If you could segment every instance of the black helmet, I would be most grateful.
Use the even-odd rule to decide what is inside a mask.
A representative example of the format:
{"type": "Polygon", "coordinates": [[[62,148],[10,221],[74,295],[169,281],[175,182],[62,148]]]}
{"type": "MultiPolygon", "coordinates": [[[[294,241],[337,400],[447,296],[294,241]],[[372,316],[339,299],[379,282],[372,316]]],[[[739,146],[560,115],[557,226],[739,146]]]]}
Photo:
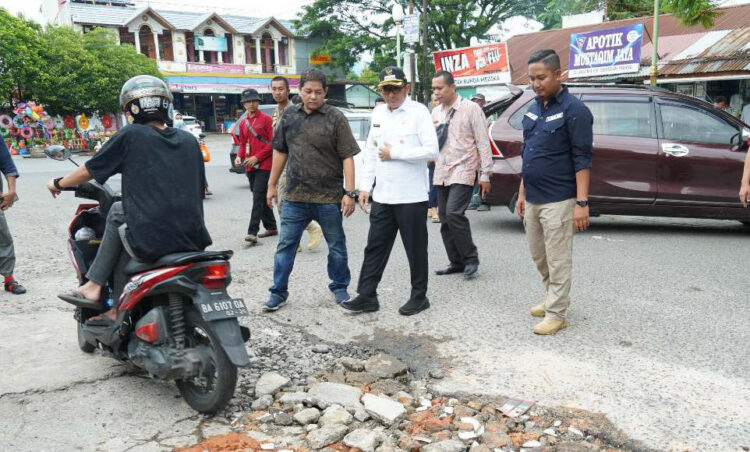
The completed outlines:
{"type": "Polygon", "coordinates": [[[164,121],[171,119],[172,105],[173,97],[165,82],[156,77],[147,75],[140,75],[131,78],[125,83],[121,89],[120,96],[120,105],[123,111],[131,113],[136,123],[142,123],[153,120],[164,121]]]}
{"type": "Polygon", "coordinates": [[[241,103],[255,101],[260,101],[261,99],[257,90],[253,89],[249,88],[251,89],[246,89],[242,92],[241,97],[241,103]]]}

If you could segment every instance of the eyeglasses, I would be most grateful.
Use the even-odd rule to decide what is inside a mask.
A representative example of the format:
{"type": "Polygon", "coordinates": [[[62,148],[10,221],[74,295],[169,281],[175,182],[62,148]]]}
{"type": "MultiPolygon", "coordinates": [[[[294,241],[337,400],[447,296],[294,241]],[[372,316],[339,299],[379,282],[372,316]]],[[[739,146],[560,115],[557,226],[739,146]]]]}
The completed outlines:
{"type": "Polygon", "coordinates": [[[391,86],[387,85],[380,88],[380,92],[389,94],[393,93],[397,93],[401,91],[404,87],[391,86]]]}

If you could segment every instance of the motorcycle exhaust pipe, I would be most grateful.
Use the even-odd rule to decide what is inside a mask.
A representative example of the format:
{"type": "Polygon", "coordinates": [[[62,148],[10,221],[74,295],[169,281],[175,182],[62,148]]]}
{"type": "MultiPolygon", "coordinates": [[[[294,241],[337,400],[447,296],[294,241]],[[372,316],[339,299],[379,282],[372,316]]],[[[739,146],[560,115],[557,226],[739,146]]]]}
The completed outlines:
{"type": "Polygon", "coordinates": [[[77,307],[94,310],[100,312],[104,311],[103,310],[102,302],[94,301],[80,298],[66,295],[58,295],[58,298],[77,307]]]}

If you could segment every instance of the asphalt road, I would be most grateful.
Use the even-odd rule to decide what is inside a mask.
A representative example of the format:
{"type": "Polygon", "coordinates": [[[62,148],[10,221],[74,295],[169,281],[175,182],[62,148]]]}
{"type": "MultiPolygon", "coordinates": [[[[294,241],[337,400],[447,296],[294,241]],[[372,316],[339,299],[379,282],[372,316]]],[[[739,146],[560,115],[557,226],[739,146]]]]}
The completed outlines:
{"type": "MultiPolygon", "coordinates": [[[[433,308],[415,317],[400,317],[396,310],[408,297],[408,267],[402,247],[397,243],[380,287],[381,312],[356,316],[338,309],[326,287],[326,246],[299,254],[291,280],[289,304],[276,314],[260,313],[271,281],[275,238],[265,239],[250,249],[243,243],[252,199],[244,176],[227,173],[228,138],[212,136],[208,139],[213,158],[207,169],[214,196],[205,203],[207,223],[217,249],[234,249],[232,295],[245,298],[254,311],[246,323],[252,328],[291,325],[331,343],[356,342],[380,347],[403,358],[418,375],[439,367],[447,374],[435,387],[446,392],[495,393],[532,399],[542,404],[567,406],[602,412],[633,438],[661,450],[738,451],[750,444],[750,317],[748,265],[750,230],[736,222],[607,216],[593,219],[590,231],[576,235],[570,328],[553,337],[538,337],[531,333],[535,321],[527,311],[542,295],[541,282],[529,256],[520,221],[502,207],[487,213],[470,212],[474,238],[480,253],[480,276],[468,283],[457,276],[431,277],[429,294],[433,308]]],[[[68,193],[56,201],[45,192],[44,181],[73,169],[69,164],[47,160],[18,159],[20,202],[6,215],[15,237],[18,260],[16,275],[29,289],[27,296],[0,295],[0,420],[0,450],[124,450],[123,444],[165,433],[193,415],[171,385],[142,379],[108,358],[84,355],[77,350],[72,310],[53,295],[76,284],[65,249],[66,229],[78,201],[68,193]],[[108,444],[100,433],[121,439],[108,444]]],[[[367,235],[367,217],[358,210],[345,224],[354,291],[367,235]]],[[[447,264],[438,225],[429,223],[431,271],[447,264]]]]}

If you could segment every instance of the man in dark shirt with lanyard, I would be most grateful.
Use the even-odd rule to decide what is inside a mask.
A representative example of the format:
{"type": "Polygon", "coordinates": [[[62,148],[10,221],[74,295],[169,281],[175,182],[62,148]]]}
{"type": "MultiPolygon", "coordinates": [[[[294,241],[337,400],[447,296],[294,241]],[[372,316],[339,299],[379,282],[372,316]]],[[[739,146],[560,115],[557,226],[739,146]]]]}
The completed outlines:
{"type": "Polygon", "coordinates": [[[589,225],[588,198],[593,135],[593,118],[588,108],[561,83],[560,57],[552,50],[539,50],[528,59],[530,84],[538,96],[522,120],[524,137],[522,177],[516,209],[523,219],[531,254],[543,279],[546,289],[546,298],[531,309],[531,315],[545,318],[533,330],[535,334],[550,335],[568,326],[567,312],[570,302],[569,294],[571,283],[573,231],[584,231],[589,225]]]}

